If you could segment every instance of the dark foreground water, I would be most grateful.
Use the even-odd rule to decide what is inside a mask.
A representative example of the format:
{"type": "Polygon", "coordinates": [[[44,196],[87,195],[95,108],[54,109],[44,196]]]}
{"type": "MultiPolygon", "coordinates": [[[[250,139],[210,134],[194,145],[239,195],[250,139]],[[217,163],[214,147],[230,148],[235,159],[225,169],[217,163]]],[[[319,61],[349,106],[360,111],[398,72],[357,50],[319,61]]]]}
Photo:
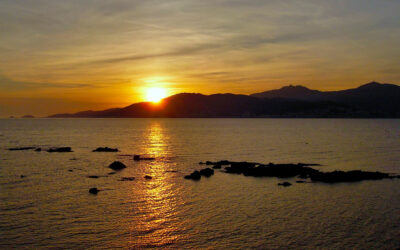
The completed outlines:
{"type": "Polygon", "coordinates": [[[336,184],[310,183],[305,184],[295,183],[296,177],[288,180],[294,184],[286,188],[276,185],[283,180],[275,178],[255,178],[216,172],[214,176],[197,182],[183,179],[184,175],[201,168],[198,161],[213,160],[255,161],[266,163],[312,162],[324,164],[319,169],[328,171],[360,169],[400,174],[400,120],[279,119],[5,119],[0,121],[0,248],[62,248],[75,249],[98,248],[141,248],[145,247],[225,249],[229,248],[334,249],[352,248],[361,249],[392,249],[400,247],[400,179],[336,184]],[[27,151],[8,151],[7,147],[34,146],[40,147],[71,146],[74,153],[54,153],[27,151]],[[115,160],[121,161],[129,167],[114,175],[107,175],[111,170],[106,167],[115,160]],[[119,147],[120,153],[94,153],[90,151],[100,146],[119,147]],[[145,154],[156,157],[156,161],[134,162],[130,154],[145,154]],[[104,190],[93,196],[87,192],[92,186],[104,190]],[[121,182],[121,177],[137,177],[134,181],[121,182]],[[107,176],[91,180],[87,175],[107,176]],[[145,175],[153,176],[151,180],[144,179],[145,175]]]}

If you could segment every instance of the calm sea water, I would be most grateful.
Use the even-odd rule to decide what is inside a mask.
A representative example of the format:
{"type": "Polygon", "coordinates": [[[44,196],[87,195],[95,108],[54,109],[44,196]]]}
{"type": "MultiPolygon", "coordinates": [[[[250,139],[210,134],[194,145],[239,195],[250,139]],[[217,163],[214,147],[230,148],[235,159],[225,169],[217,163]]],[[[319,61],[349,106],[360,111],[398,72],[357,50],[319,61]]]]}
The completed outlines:
{"type": "Polygon", "coordinates": [[[286,188],[276,185],[283,180],[275,178],[255,178],[216,172],[214,176],[195,182],[183,179],[184,175],[201,168],[198,161],[215,160],[228,160],[284,163],[310,162],[323,164],[319,169],[328,171],[362,169],[400,174],[400,120],[282,119],[2,119],[0,123],[0,248],[62,248],[75,249],[98,248],[143,248],[148,247],[225,249],[229,248],[306,249],[340,249],[344,248],[369,249],[377,248],[392,249],[400,247],[400,179],[334,184],[311,183],[307,184],[295,183],[296,178],[288,180],[294,184],[286,188]],[[8,151],[7,147],[34,146],[45,148],[56,146],[71,146],[74,153],[54,153],[27,151],[8,151]],[[114,175],[106,175],[111,171],[107,166],[115,160],[121,161],[129,167],[114,175]],[[121,153],[94,153],[90,151],[100,146],[117,147],[121,153]],[[155,161],[133,162],[131,154],[144,154],[156,157],[155,161]],[[104,191],[92,196],[87,190],[93,186],[104,191]],[[120,177],[136,177],[134,181],[120,182],[120,177]],[[96,179],[87,178],[88,175],[107,176],[96,179]],[[144,179],[145,175],[153,176],[151,180],[144,179]]]}

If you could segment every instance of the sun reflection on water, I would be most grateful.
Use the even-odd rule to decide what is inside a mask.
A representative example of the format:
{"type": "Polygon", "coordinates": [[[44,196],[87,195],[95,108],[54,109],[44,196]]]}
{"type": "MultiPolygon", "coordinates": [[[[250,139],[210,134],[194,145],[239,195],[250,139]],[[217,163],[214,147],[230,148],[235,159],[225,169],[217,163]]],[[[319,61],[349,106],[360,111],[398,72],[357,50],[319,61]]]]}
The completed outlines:
{"type": "Polygon", "coordinates": [[[137,204],[136,222],[131,229],[132,234],[131,243],[131,247],[159,247],[171,245],[181,239],[179,232],[181,228],[177,214],[177,209],[179,201],[176,190],[174,175],[166,172],[172,163],[168,160],[171,154],[169,151],[168,142],[169,138],[166,134],[163,124],[158,121],[151,121],[146,130],[143,138],[145,141],[143,144],[141,152],[145,153],[147,156],[154,157],[155,161],[142,161],[138,163],[143,176],[147,175],[152,177],[152,179],[145,179],[141,176],[141,188],[134,191],[133,195],[140,195],[142,201],[137,204]]]}

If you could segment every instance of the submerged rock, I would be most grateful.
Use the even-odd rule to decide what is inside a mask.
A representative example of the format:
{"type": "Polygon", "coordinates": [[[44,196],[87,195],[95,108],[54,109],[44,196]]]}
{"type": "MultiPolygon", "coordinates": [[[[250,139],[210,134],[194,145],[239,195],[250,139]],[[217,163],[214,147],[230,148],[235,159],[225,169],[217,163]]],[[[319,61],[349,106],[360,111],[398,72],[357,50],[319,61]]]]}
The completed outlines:
{"type": "Polygon", "coordinates": [[[119,180],[122,181],[131,181],[135,180],[135,177],[123,177],[119,180]]]}
{"type": "Polygon", "coordinates": [[[95,178],[96,179],[100,177],[96,175],[90,175],[86,177],[89,178],[95,178]]]}
{"type": "Polygon", "coordinates": [[[116,148],[103,147],[99,147],[94,150],[91,152],[118,152],[120,151],[116,148]]]}
{"type": "Polygon", "coordinates": [[[71,147],[54,147],[56,148],[51,148],[46,151],[48,152],[72,152],[72,151],[71,147]]]}
{"type": "Polygon", "coordinates": [[[126,165],[121,162],[117,161],[113,162],[113,163],[109,165],[109,169],[110,168],[116,171],[121,170],[127,167],[126,166],[126,165]]]}
{"type": "Polygon", "coordinates": [[[144,177],[144,178],[149,180],[153,178],[152,177],[148,175],[147,175],[145,176],[144,177]]]}
{"type": "Polygon", "coordinates": [[[200,175],[207,177],[209,177],[214,174],[214,170],[209,168],[206,168],[199,171],[200,175]]]}
{"type": "Polygon", "coordinates": [[[92,194],[96,195],[100,190],[99,190],[96,188],[90,188],[89,191],[90,194],[92,194]]]}
{"type": "Polygon", "coordinates": [[[187,179],[196,180],[200,180],[201,178],[200,172],[196,170],[196,171],[193,172],[189,175],[187,175],[183,178],[187,179]]]}
{"type": "Polygon", "coordinates": [[[139,155],[134,155],[133,159],[134,161],[149,160],[155,160],[155,158],[153,157],[143,157],[139,155]]]}
{"type": "Polygon", "coordinates": [[[289,182],[284,182],[282,183],[278,183],[278,185],[286,187],[293,185],[289,182]]]}
{"type": "Polygon", "coordinates": [[[36,148],[35,151],[38,152],[42,151],[43,150],[39,147],[40,148],[36,148]]]}
{"type": "Polygon", "coordinates": [[[11,151],[15,151],[30,150],[35,149],[35,147],[17,147],[13,148],[10,148],[7,150],[11,151]]]}
{"type": "Polygon", "coordinates": [[[118,172],[112,171],[114,172],[109,172],[108,175],[113,175],[117,173],[118,172]]]}

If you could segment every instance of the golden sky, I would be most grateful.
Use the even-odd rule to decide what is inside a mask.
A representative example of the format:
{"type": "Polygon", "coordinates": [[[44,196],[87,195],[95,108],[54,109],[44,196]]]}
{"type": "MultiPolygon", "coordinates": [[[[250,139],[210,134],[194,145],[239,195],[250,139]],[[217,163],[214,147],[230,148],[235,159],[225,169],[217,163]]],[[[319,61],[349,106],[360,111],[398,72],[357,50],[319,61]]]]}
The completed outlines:
{"type": "Polygon", "coordinates": [[[146,88],[166,88],[168,95],[184,92],[208,93],[236,93],[249,94],[277,88],[290,84],[303,85],[313,89],[326,90],[336,90],[355,87],[373,80],[396,84],[400,84],[400,0],[178,0],[112,0],[0,0],[0,117],[29,114],[43,116],[55,113],[95,110],[125,106],[135,102],[146,101],[146,88]]]}

